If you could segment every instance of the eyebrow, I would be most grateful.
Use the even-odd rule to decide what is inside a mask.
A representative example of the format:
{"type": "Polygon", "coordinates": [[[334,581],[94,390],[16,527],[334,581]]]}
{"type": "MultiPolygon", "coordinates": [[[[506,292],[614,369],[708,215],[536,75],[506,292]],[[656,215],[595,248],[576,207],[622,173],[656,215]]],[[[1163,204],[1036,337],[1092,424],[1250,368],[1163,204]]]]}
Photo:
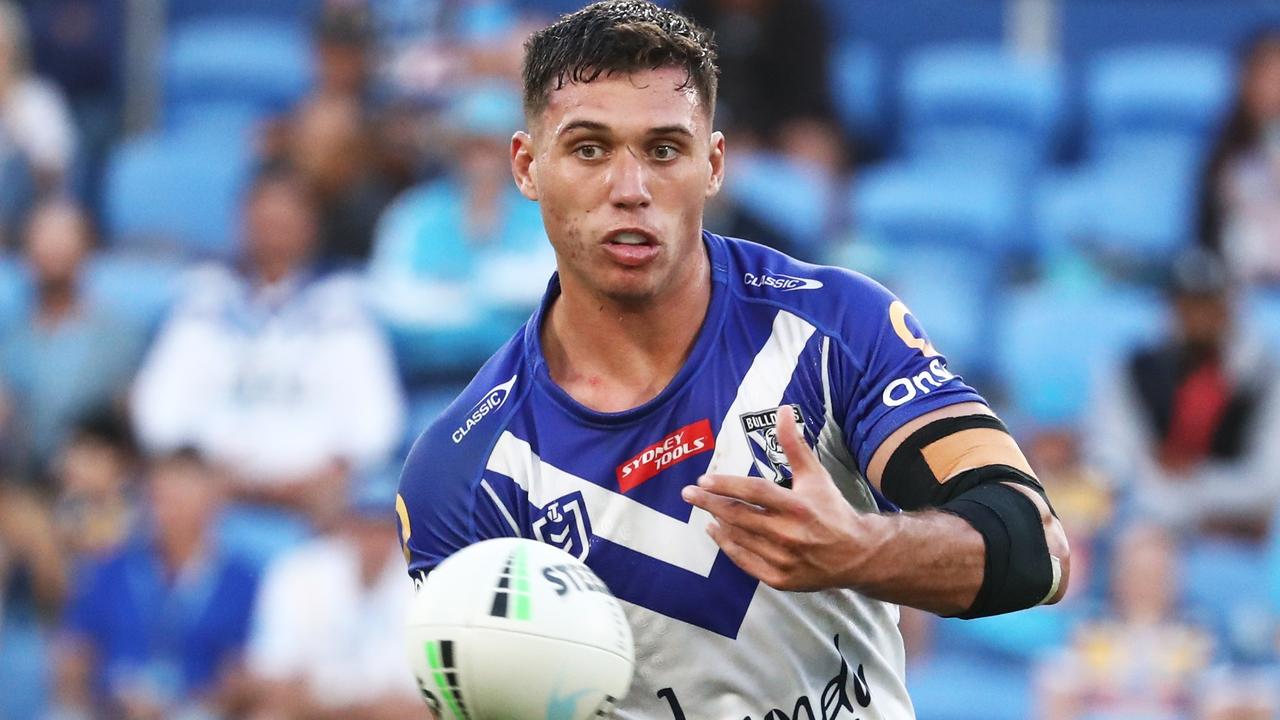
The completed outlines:
{"type": "MultiPolygon", "coordinates": [[[[610,127],[604,123],[588,120],[576,120],[567,124],[560,129],[556,136],[563,136],[577,130],[585,130],[604,133],[610,132],[610,127]]],[[[666,125],[649,129],[645,134],[650,136],[665,135],[679,135],[693,138],[693,133],[686,127],[682,125],[666,125]]]]}

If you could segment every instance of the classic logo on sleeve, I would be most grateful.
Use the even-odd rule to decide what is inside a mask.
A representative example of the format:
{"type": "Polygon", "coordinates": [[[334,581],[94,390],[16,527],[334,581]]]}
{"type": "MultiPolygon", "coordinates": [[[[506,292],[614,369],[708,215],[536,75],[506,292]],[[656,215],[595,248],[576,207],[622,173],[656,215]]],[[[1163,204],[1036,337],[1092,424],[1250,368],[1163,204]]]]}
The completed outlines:
{"type": "MultiPolygon", "coordinates": [[[[777,438],[777,408],[744,414],[740,417],[757,469],[764,478],[786,487],[790,486],[792,474],[790,466],[777,438]]],[[[790,407],[807,443],[813,446],[813,441],[799,406],[791,403],[790,407]]]]}
{"type": "Polygon", "coordinates": [[[634,457],[616,468],[616,475],[621,491],[625,493],[645,482],[667,468],[695,455],[714,449],[715,439],[708,419],[703,419],[673,431],[661,440],[647,447],[634,457]]]}
{"type": "Polygon", "coordinates": [[[502,407],[506,401],[519,375],[513,375],[509,380],[494,387],[485,394],[473,407],[463,424],[453,431],[452,436],[453,443],[458,444],[465,438],[468,433],[488,415],[502,407]]]}
{"type": "Polygon", "coordinates": [[[744,274],[744,284],[751,287],[771,288],[786,292],[801,290],[819,289],[823,287],[823,283],[819,280],[810,278],[804,278],[783,274],[772,273],[767,271],[759,275],[748,272],[744,274]]]}

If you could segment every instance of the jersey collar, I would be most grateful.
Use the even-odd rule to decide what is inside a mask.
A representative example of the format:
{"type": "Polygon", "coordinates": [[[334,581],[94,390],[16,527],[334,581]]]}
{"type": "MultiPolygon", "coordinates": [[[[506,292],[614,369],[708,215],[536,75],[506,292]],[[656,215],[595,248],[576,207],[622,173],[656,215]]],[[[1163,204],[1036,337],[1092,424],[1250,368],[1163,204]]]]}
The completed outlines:
{"type": "Polygon", "coordinates": [[[569,413],[587,424],[606,426],[622,425],[645,417],[675,397],[707,363],[706,359],[718,340],[726,312],[728,291],[726,285],[729,274],[730,257],[723,238],[703,229],[702,238],[707,251],[711,270],[711,295],[708,310],[689,356],[670,383],[654,398],[640,406],[616,413],[597,412],[579,403],[550,378],[542,348],[540,329],[549,305],[560,293],[559,274],[554,273],[538,309],[525,327],[524,343],[528,362],[536,382],[555,402],[569,413]]]}

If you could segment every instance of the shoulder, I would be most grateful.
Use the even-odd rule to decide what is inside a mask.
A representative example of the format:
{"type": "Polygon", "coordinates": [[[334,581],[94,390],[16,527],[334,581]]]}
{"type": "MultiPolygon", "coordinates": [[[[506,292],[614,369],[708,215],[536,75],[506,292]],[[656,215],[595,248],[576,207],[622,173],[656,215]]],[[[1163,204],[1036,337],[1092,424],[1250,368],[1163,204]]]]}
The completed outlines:
{"type": "Polygon", "coordinates": [[[303,543],[280,555],[266,567],[263,580],[272,587],[303,595],[307,594],[306,588],[314,587],[319,590],[333,582],[334,571],[343,563],[343,549],[338,541],[329,537],[321,537],[303,543]]]}
{"type": "Polygon", "coordinates": [[[800,261],[776,250],[744,240],[725,238],[730,260],[728,284],[732,292],[742,300],[773,305],[796,315],[814,325],[818,331],[848,343],[854,343],[860,337],[874,336],[892,317],[900,301],[884,286],[867,276],[849,269],[800,261]]]}
{"type": "Polygon", "coordinates": [[[463,391],[419,436],[408,456],[401,482],[401,492],[408,502],[426,477],[438,476],[440,467],[448,467],[452,476],[477,479],[494,444],[534,383],[525,358],[524,327],[489,359],[463,391]]]}
{"type": "Polygon", "coordinates": [[[51,115],[64,115],[66,111],[65,99],[56,84],[37,77],[31,77],[18,84],[12,91],[12,99],[16,107],[43,121],[49,120],[51,115]]]}
{"type": "Polygon", "coordinates": [[[208,319],[216,317],[244,297],[245,289],[244,280],[231,268],[222,264],[208,263],[193,268],[183,276],[180,297],[175,305],[172,317],[182,319],[208,319]]]}
{"type": "Polygon", "coordinates": [[[361,323],[372,319],[368,303],[365,286],[355,273],[344,271],[321,274],[315,277],[300,291],[298,299],[312,319],[323,324],[361,323]]]}

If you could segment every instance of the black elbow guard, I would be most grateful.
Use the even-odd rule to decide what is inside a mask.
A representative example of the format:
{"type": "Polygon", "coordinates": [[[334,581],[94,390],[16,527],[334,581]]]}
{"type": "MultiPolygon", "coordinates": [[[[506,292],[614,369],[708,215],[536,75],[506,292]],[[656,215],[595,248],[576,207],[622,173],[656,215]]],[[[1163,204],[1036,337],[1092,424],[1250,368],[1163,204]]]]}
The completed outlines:
{"type": "Polygon", "coordinates": [[[881,485],[886,496],[905,510],[934,508],[963,518],[983,536],[986,549],[983,582],[972,606],[958,617],[967,619],[995,615],[1031,607],[1043,602],[1057,590],[1061,569],[1049,553],[1040,510],[1028,496],[1008,484],[1027,486],[1040,495],[1053,513],[1042,486],[1028,471],[1002,463],[995,457],[1021,459],[1021,455],[1000,420],[987,414],[938,419],[913,433],[895,451],[886,466],[881,485]],[[957,464],[984,460],[982,466],[949,475],[949,469],[957,464]],[[1003,452],[985,454],[972,449],[987,447],[1003,448],[1003,452]]]}
{"type": "Polygon", "coordinates": [[[1058,589],[1061,571],[1058,561],[1049,554],[1040,511],[1034,502],[1018,489],[1005,484],[1004,474],[1017,471],[1001,465],[969,471],[975,473],[990,473],[992,482],[982,483],[937,508],[963,519],[976,529],[984,538],[985,556],[983,582],[970,609],[956,616],[967,620],[1026,609],[1043,603],[1058,589]]]}

